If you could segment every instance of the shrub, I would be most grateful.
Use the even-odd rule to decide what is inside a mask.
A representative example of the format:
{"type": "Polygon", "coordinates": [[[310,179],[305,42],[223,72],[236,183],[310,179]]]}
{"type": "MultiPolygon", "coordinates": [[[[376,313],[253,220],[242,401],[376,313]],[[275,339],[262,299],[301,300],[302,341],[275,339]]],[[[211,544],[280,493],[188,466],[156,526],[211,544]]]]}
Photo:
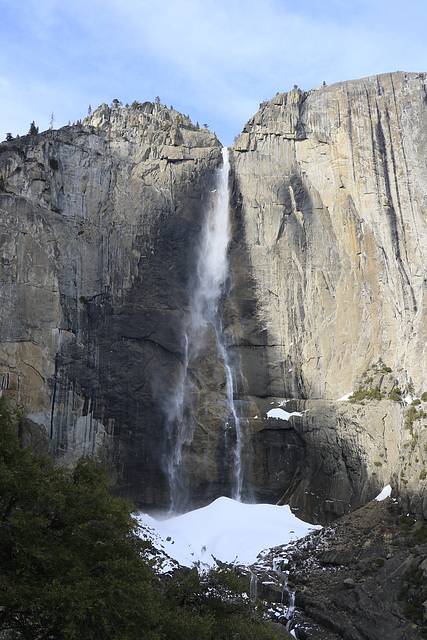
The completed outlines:
{"type": "Polygon", "coordinates": [[[414,537],[419,544],[423,544],[427,543],[427,527],[423,525],[422,525],[416,529],[414,533],[414,537]]]}
{"type": "Polygon", "coordinates": [[[402,401],[401,392],[400,388],[396,387],[394,387],[389,397],[392,400],[396,402],[400,402],[402,401]]]}

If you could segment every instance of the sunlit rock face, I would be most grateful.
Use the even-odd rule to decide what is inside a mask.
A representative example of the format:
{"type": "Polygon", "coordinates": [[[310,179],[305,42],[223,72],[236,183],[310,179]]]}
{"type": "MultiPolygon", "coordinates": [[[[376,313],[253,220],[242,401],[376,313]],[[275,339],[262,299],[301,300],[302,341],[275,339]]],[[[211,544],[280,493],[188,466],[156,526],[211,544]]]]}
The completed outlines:
{"type": "MultiPolygon", "coordinates": [[[[236,213],[236,246],[232,254],[235,273],[237,315],[234,330],[238,335],[248,394],[257,398],[301,398],[306,415],[290,420],[301,439],[299,477],[293,475],[293,489],[287,489],[299,507],[312,512],[324,490],[313,490],[313,479],[328,491],[336,512],[361,498],[374,491],[374,485],[390,477],[418,510],[427,513],[426,497],[419,479],[426,457],[425,419],[416,423],[416,447],[403,427],[405,410],[387,400],[361,408],[332,402],[357,387],[363,372],[382,357],[404,390],[412,378],[415,396],[427,390],[427,232],[426,228],[427,182],[427,75],[398,72],[319,88],[306,93],[296,89],[260,105],[260,111],[246,124],[230,155],[234,173],[233,200],[236,213]]],[[[257,439],[271,437],[269,423],[265,421],[257,439]]]]}
{"type": "MultiPolygon", "coordinates": [[[[395,387],[415,398],[427,390],[427,229],[427,101],[426,74],[396,73],[304,91],[298,89],[263,103],[230,150],[230,271],[219,306],[223,336],[221,353],[213,324],[206,327],[203,344],[187,368],[192,437],[180,451],[190,506],[203,504],[220,495],[231,495],[238,448],[243,477],[242,498],[291,503],[301,517],[325,523],[365,503],[390,482],[409,511],[427,514],[424,467],[427,462],[427,420],[420,416],[408,423],[408,406],[388,398],[395,387]],[[243,442],[237,443],[227,393],[227,366],[235,367],[235,407],[243,426],[243,442]],[[362,384],[385,395],[355,404],[337,400],[362,384]]],[[[221,145],[213,133],[193,127],[187,117],[159,104],[146,103],[123,108],[102,106],[81,124],[0,144],[0,245],[1,267],[0,369],[2,389],[24,406],[23,438],[51,450],[57,461],[71,466],[82,453],[100,456],[110,467],[117,492],[145,505],[168,506],[168,420],[186,367],[184,342],[203,220],[215,195],[215,171],[221,163],[221,145]]],[[[416,410],[427,413],[427,402],[421,401],[416,410]]]]}

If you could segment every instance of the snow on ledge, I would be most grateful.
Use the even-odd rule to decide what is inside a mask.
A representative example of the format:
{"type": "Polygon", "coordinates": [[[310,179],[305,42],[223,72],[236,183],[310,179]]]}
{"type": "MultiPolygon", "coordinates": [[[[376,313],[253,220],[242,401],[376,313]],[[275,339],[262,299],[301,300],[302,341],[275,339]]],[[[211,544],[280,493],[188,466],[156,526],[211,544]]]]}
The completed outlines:
{"type": "Polygon", "coordinates": [[[302,413],[298,412],[294,412],[290,413],[280,408],[276,408],[269,410],[266,415],[268,419],[269,418],[275,418],[288,421],[292,416],[296,415],[297,416],[302,416],[302,413]]]}
{"type": "Polygon", "coordinates": [[[381,501],[391,496],[391,486],[389,485],[383,488],[383,489],[380,493],[375,499],[377,501],[381,501]]]}
{"type": "Polygon", "coordinates": [[[343,396],[336,400],[337,401],[339,402],[348,401],[350,397],[351,396],[353,395],[353,391],[350,391],[349,393],[343,396]]]}

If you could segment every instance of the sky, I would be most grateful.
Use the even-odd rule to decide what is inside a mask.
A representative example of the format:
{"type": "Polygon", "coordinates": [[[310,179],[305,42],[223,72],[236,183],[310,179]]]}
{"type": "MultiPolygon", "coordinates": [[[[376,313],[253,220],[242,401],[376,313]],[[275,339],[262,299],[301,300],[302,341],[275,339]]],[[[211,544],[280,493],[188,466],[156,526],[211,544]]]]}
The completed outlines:
{"type": "Polygon", "coordinates": [[[302,89],[309,90],[318,86],[393,71],[427,71],[427,2],[420,0],[284,0],[101,0],[0,0],[0,141],[9,133],[25,135],[33,119],[41,131],[49,128],[52,115],[54,129],[86,117],[90,104],[93,109],[116,98],[124,103],[152,101],[158,96],[161,102],[190,116],[194,123],[207,124],[225,146],[230,145],[262,102],[297,85],[302,89]]]}

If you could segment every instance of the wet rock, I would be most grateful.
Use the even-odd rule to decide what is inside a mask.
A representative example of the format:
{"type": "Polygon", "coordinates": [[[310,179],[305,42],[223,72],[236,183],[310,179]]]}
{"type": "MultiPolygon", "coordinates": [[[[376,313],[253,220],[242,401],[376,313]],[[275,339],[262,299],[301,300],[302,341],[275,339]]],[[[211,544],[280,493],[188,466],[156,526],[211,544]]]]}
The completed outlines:
{"type": "Polygon", "coordinates": [[[332,527],[326,527],[316,536],[311,536],[274,552],[276,558],[292,557],[291,571],[296,590],[296,611],[293,619],[304,632],[301,637],[331,640],[353,638],[359,640],[407,639],[414,640],[427,631],[427,624],[424,617],[426,589],[422,566],[427,556],[427,543],[417,541],[417,528],[425,525],[414,522],[409,526],[396,517],[396,506],[390,499],[380,502],[375,501],[337,521],[332,527]],[[353,556],[354,561],[341,564],[324,564],[324,557],[334,560],[342,554],[353,556]],[[309,559],[303,561],[298,553],[294,552],[295,547],[309,550],[309,559]]]}

